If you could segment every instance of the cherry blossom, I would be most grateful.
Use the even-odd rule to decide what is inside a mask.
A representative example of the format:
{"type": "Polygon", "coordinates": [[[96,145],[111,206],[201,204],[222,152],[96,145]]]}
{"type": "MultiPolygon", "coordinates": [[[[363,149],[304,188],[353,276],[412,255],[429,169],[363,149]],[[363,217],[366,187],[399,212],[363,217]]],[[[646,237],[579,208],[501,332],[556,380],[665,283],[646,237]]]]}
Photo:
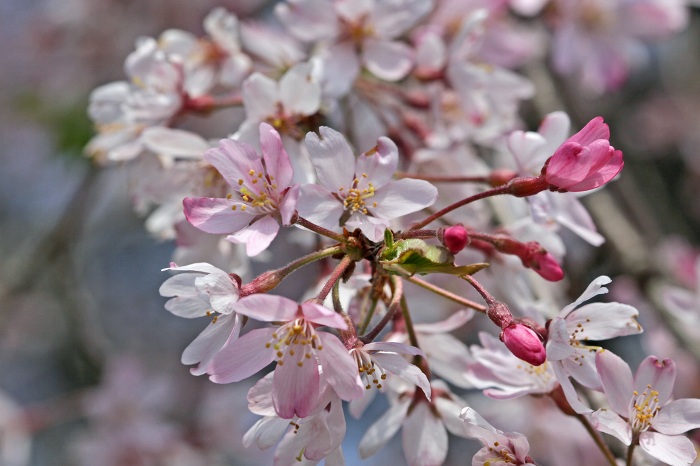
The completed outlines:
{"type": "Polygon", "coordinates": [[[600,347],[589,345],[588,340],[599,341],[617,337],[641,333],[642,329],[636,319],[639,313],[634,307],[616,302],[582,304],[596,296],[609,292],[605,285],[611,282],[610,277],[602,276],[594,280],[577,300],[562,309],[548,326],[547,358],[551,363],[568,401],[575,410],[581,412],[591,412],[579,401],[569,377],[573,378],[585,386],[595,390],[602,390],[595,363],[595,355],[600,347]]]}
{"type": "Polygon", "coordinates": [[[437,197],[437,189],[426,181],[409,179],[391,180],[392,176],[397,169],[399,156],[397,146],[387,137],[380,138],[374,148],[356,157],[342,134],[328,127],[320,127],[320,136],[314,133],[307,134],[306,142],[320,185],[302,185],[298,208],[300,215],[328,229],[337,230],[344,226],[349,229],[359,228],[370,241],[378,241],[383,238],[384,232],[392,219],[420,210],[433,204],[437,197]]]}
{"type": "Polygon", "coordinates": [[[603,390],[612,410],[604,409],[596,411],[592,416],[596,428],[617,438],[626,445],[637,444],[650,455],[666,464],[677,466],[686,466],[691,464],[697,456],[693,442],[680,434],[700,427],[700,399],[682,399],[670,401],[676,374],[676,364],[670,359],[660,360],[653,356],[649,356],[642,361],[634,377],[628,365],[618,356],[609,351],[601,351],[596,356],[596,365],[600,374],[603,390]]]}
{"type": "Polygon", "coordinates": [[[175,263],[165,270],[181,272],[167,279],[161,286],[159,292],[163,296],[172,298],[165,303],[165,309],[180,317],[193,318],[206,316],[212,318],[211,322],[199,336],[184,350],[181,360],[183,364],[199,364],[190,371],[195,375],[200,375],[205,373],[213,357],[228,343],[238,338],[242,325],[242,319],[235,311],[239,295],[239,282],[227,273],[207,263],[197,263],[186,266],[178,267],[175,263]]]}
{"type": "Polygon", "coordinates": [[[299,189],[298,185],[291,185],[293,174],[289,158],[282,144],[278,133],[266,123],[260,123],[260,143],[263,154],[258,154],[253,148],[244,143],[229,139],[221,140],[219,147],[209,150],[204,156],[221,174],[233,191],[224,198],[185,198],[183,202],[187,219],[194,226],[208,233],[220,234],[233,233],[226,238],[235,243],[246,243],[248,256],[257,255],[268,247],[279,231],[279,224],[289,225],[294,214],[299,189]]]}
{"type": "Polygon", "coordinates": [[[229,345],[216,356],[209,367],[210,380],[217,383],[228,383],[242,380],[254,374],[272,362],[277,360],[273,380],[273,400],[276,412],[281,418],[290,419],[295,416],[303,418],[309,415],[318,404],[325,384],[330,384],[338,395],[346,401],[362,396],[363,390],[355,361],[339,339],[331,333],[316,330],[316,326],[328,326],[339,329],[347,329],[347,325],[341,316],[314,302],[306,302],[300,305],[289,299],[279,296],[256,294],[240,299],[235,307],[238,313],[259,320],[269,322],[284,322],[281,327],[252,330],[229,345]]]}
{"type": "Polygon", "coordinates": [[[517,433],[505,433],[495,428],[476,412],[473,408],[467,407],[461,411],[459,416],[464,422],[464,427],[468,437],[476,438],[485,446],[475,454],[472,460],[472,466],[490,466],[525,465],[536,466],[533,460],[528,454],[530,445],[524,435],[517,433]]]}

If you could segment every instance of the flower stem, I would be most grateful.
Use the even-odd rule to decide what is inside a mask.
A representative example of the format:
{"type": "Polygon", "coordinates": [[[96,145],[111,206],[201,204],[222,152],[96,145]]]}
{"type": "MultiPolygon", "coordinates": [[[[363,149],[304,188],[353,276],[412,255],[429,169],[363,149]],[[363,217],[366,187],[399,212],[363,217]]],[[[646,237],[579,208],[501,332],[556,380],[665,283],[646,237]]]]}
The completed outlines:
{"type": "Polygon", "coordinates": [[[371,299],[370,306],[365,315],[362,323],[360,329],[360,334],[365,333],[370,323],[379,300],[375,297],[371,299]]]}
{"type": "Polygon", "coordinates": [[[302,217],[297,215],[295,221],[293,222],[319,234],[335,240],[341,242],[345,242],[346,238],[341,234],[337,233],[315,224],[302,217]]]}
{"type": "Polygon", "coordinates": [[[405,232],[400,235],[400,238],[403,239],[415,238],[424,239],[435,238],[437,235],[437,230],[411,230],[405,232]]]}
{"type": "Polygon", "coordinates": [[[408,277],[407,280],[430,291],[453,301],[464,306],[475,310],[479,312],[486,313],[486,307],[482,305],[466,299],[423,280],[414,276],[412,277],[408,277]]]}
{"type": "Polygon", "coordinates": [[[332,288],[341,278],[347,269],[353,262],[352,258],[348,255],[345,255],[341,261],[336,267],[331,274],[329,278],[322,289],[319,293],[316,299],[320,302],[324,301],[330,292],[332,288]]]}
{"type": "Polygon", "coordinates": [[[402,296],[401,301],[401,305],[402,313],[409,338],[411,345],[419,349],[419,345],[408,307],[407,303],[404,296],[402,296]]]}
{"type": "Polygon", "coordinates": [[[510,185],[503,185],[492,189],[475,194],[452,204],[431,215],[422,221],[415,224],[410,227],[410,230],[417,230],[422,228],[441,217],[458,208],[476,201],[479,200],[497,195],[506,194],[510,192],[510,185]]]}
{"type": "Polygon", "coordinates": [[[633,454],[636,444],[637,443],[633,442],[629,445],[627,452],[626,462],[626,466],[632,466],[632,460],[633,454]]]}
{"type": "Polygon", "coordinates": [[[372,342],[392,319],[394,314],[400,305],[403,298],[403,284],[400,278],[391,276],[393,287],[393,296],[385,314],[379,323],[369,332],[360,338],[361,341],[366,344],[372,342]]]}
{"type": "MultiPolygon", "coordinates": [[[[581,414],[576,413],[575,416],[583,425],[611,466],[616,466],[617,464],[615,457],[607,445],[603,440],[600,435],[592,426],[586,417],[581,414]]],[[[629,460],[630,456],[628,456],[628,462],[629,460]]],[[[627,462],[629,466],[631,463],[627,462]]]]}

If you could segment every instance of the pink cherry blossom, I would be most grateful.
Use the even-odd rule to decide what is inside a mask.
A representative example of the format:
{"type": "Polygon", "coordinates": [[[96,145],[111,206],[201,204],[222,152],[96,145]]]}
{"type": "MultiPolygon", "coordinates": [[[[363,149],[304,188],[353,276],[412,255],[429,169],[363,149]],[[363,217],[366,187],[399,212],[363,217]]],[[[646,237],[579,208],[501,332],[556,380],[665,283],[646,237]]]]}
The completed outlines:
{"type": "Polygon", "coordinates": [[[433,204],[437,197],[437,189],[427,181],[411,179],[391,180],[397,168],[399,159],[398,148],[389,138],[381,137],[374,148],[356,157],[342,134],[328,127],[320,127],[320,136],[309,132],[306,137],[306,144],[319,180],[320,185],[306,185],[302,187],[298,207],[300,215],[328,229],[337,230],[344,226],[351,230],[359,228],[370,241],[380,241],[391,220],[422,209],[433,204]]]}
{"type": "Polygon", "coordinates": [[[550,188],[556,190],[574,192],[586,191],[600,187],[614,178],[623,168],[622,152],[613,148],[609,142],[610,135],[608,125],[603,122],[603,117],[595,117],[584,128],[564,142],[546,162],[542,172],[550,188]]]}
{"type": "Polygon", "coordinates": [[[207,263],[197,263],[180,267],[174,264],[170,268],[162,269],[182,272],[167,279],[160,287],[160,295],[172,298],[166,302],[165,309],[180,317],[193,318],[206,316],[212,318],[211,322],[183,352],[181,360],[183,364],[199,364],[190,371],[195,375],[204,374],[213,357],[228,343],[238,338],[242,325],[242,318],[234,311],[239,295],[239,283],[227,273],[207,263]]]}
{"type": "Polygon", "coordinates": [[[579,401],[569,377],[573,378],[586,387],[596,390],[602,389],[595,365],[595,354],[599,347],[588,344],[588,340],[600,341],[616,337],[641,333],[642,329],[636,319],[639,313],[634,307],[616,302],[582,304],[596,296],[607,293],[608,289],[604,285],[611,282],[610,277],[602,276],[594,280],[577,300],[563,308],[549,324],[548,329],[547,357],[550,361],[567,398],[573,409],[579,412],[590,412],[589,408],[579,401]]]}
{"type": "Polygon", "coordinates": [[[218,148],[211,149],[205,153],[204,158],[218,170],[233,191],[224,198],[185,198],[183,202],[186,216],[189,222],[197,228],[208,233],[218,234],[233,233],[226,238],[235,243],[245,243],[249,256],[257,255],[268,247],[279,231],[279,224],[289,225],[294,214],[299,190],[298,185],[292,185],[293,171],[287,154],[282,145],[279,134],[269,124],[261,123],[259,128],[262,154],[258,154],[253,148],[244,143],[230,139],[221,140],[218,148]]]}
{"type": "Polygon", "coordinates": [[[592,416],[596,428],[617,438],[626,445],[637,444],[650,455],[666,464],[674,466],[689,466],[697,456],[693,443],[686,437],[680,434],[700,427],[700,399],[682,399],[670,401],[676,374],[676,365],[671,359],[659,360],[654,355],[643,359],[633,379],[631,369],[621,358],[609,351],[601,351],[596,356],[596,365],[600,374],[603,389],[611,408],[598,410],[592,416]]]}
{"type": "Polygon", "coordinates": [[[489,423],[477,412],[473,408],[465,407],[458,416],[464,421],[464,427],[468,437],[476,438],[485,446],[473,456],[472,466],[492,466],[525,465],[535,466],[534,460],[528,456],[529,444],[524,435],[517,433],[505,433],[495,428],[489,423]]]}
{"type": "Polygon", "coordinates": [[[257,294],[240,299],[235,307],[238,313],[259,320],[269,322],[285,322],[281,327],[254,329],[229,345],[214,358],[209,368],[210,378],[215,383],[228,383],[242,380],[254,374],[272,362],[277,360],[273,380],[273,400],[276,412],[281,418],[306,417],[317,406],[325,384],[330,384],[341,399],[350,400],[361,396],[363,391],[356,363],[338,337],[327,332],[316,330],[316,326],[328,326],[340,329],[347,329],[347,325],[340,315],[314,302],[306,302],[300,305],[294,301],[280,296],[257,294]]]}

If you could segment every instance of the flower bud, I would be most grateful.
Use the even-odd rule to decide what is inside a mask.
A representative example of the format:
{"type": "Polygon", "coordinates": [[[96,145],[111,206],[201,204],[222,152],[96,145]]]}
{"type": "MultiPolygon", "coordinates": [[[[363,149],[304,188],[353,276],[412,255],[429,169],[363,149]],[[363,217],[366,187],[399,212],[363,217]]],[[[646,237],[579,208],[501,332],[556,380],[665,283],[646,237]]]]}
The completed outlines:
{"type": "Polygon", "coordinates": [[[502,340],[511,353],[520,359],[534,366],[538,366],[544,363],[546,359],[546,353],[545,348],[537,333],[525,325],[519,323],[515,323],[503,329],[501,336],[502,340]]]}
{"type": "Polygon", "coordinates": [[[564,273],[561,267],[555,258],[549,253],[543,250],[542,253],[536,254],[532,257],[533,261],[531,262],[530,267],[546,280],[553,281],[558,281],[563,279],[564,273]]]}
{"type": "Polygon", "coordinates": [[[442,229],[439,234],[439,240],[454,254],[456,254],[465,248],[467,244],[469,244],[470,239],[466,228],[463,225],[460,224],[442,229]]]}

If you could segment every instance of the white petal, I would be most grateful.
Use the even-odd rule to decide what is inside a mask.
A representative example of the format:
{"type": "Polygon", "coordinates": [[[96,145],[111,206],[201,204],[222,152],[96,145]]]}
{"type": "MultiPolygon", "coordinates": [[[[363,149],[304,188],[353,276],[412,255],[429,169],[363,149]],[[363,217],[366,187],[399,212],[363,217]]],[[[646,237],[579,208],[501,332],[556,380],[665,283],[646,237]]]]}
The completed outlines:
{"type": "Polygon", "coordinates": [[[352,400],[361,397],[364,392],[364,388],[360,379],[356,363],[343,344],[336,336],[325,332],[318,332],[323,348],[318,350],[317,354],[323,368],[323,378],[330,384],[341,399],[346,400],[352,400]]]}
{"type": "Polygon", "coordinates": [[[662,408],[652,421],[652,426],[661,433],[671,435],[677,435],[700,427],[700,399],[680,399],[671,402],[662,408]]]}
{"type": "Polygon", "coordinates": [[[220,316],[215,323],[210,323],[187,347],[183,352],[181,359],[182,364],[188,365],[200,363],[198,368],[192,370],[197,375],[203,374],[206,371],[210,361],[225,345],[228,339],[237,337],[236,333],[240,332],[240,319],[236,320],[236,316],[228,315],[230,316],[220,316]]]}
{"type": "Polygon", "coordinates": [[[365,66],[371,73],[380,78],[389,81],[397,81],[405,77],[411,70],[413,63],[413,50],[402,42],[370,39],[364,41],[362,58],[365,66]]]}
{"type": "Polygon", "coordinates": [[[189,158],[199,160],[210,147],[209,143],[199,135],[188,131],[162,127],[152,127],[147,129],[142,132],[141,139],[145,146],[150,150],[158,154],[176,158],[189,158]]]}
{"type": "Polygon", "coordinates": [[[671,436],[653,432],[643,432],[639,439],[641,448],[650,455],[666,464],[673,466],[689,466],[695,459],[697,455],[693,442],[685,436],[671,436]]]}
{"type": "Polygon", "coordinates": [[[447,455],[448,445],[447,432],[443,423],[433,415],[428,404],[423,402],[419,402],[405,421],[402,432],[403,448],[406,459],[409,466],[442,465],[447,455]]]}
{"type": "Polygon", "coordinates": [[[344,211],[343,204],[337,199],[325,187],[318,185],[305,185],[301,187],[300,195],[297,204],[297,208],[299,215],[316,224],[333,231],[340,231],[339,220],[344,211]]]}
{"type": "Polygon", "coordinates": [[[256,121],[262,121],[271,116],[276,115],[277,111],[276,105],[279,100],[277,82],[268,77],[259,73],[255,73],[243,82],[243,99],[247,118],[256,121]]]}
{"type": "Polygon", "coordinates": [[[359,444],[359,450],[361,458],[365,459],[373,455],[386,445],[389,441],[401,427],[407,413],[411,400],[407,399],[394,404],[371,426],[366,431],[359,444]]]}
{"type": "Polygon", "coordinates": [[[250,257],[256,256],[267,249],[276,236],[280,228],[279,223],[271,215],[266,215],[249,226],[233,234],[226,237],[227,240],[237,244],[246,244],[246,254],[250,257]]]}
{"type": "Polygon", "coordinates": [[[600,276],[594,280],[577,300],[564,308],[559,312],[558,317],[566,317],[568,314],[582,303],[600,294],[604,294],[608,292],[608,289],[603,286],[609,284],[612,280],[606,276],[600,276]]]}
{"type": "Polygon", "coordinates": [[[394,353],[377,353],[372,356],[381,367],[401,378],[406,381],[421,388],[425,394],[426,397],[429,401],[431,397],[431,389],[429,381],[423,372],[417,367],[404,359],[404,357],[394,353]]]}
{"type": "Polygon", "coordinates": [[[633,395],[634,385],[631,370],[626,362],[612,352],[607,350],[602,350],[596,356],[596,364],[601,380],[604,392],[612,409],[620,415],[627,416],[630,400],[633,395]]]}
{"type": "Polygon", "coordinates": [[[426,181],[413,179],[402,179],[389,182],[376,193],[374,197],[369,199],[377,202],[377,207],[372,208],[372,212],[377,218],[390,219],[397,218],[420,210],[433,204],[437,198],[437,189],[433,185],[426,181]]]}
{"type": "Polygon", "coordinates": [[[305,142],[320,183],[331,192],[337,192],[341,187],[346,190],[350,188],[353,179],[355,163],[355,158],[349,145],[342,134],[328,127],[321,126],[319,130],[320,136],[313,132],[309,132],[306,136],[305,142]]]}
{"type": "Polygon", "coordinates": [[[585,305],[573,311],[566,317],[567,329],[571,332],[578,330],[574,337],[579,341],[592,340],[604,340],[616,337],[641,333],[642,329],[636,319],[639,313],[633,306],[613,302],[611,303],[593,303],[585,305]]]}
{"type": "Polygon", "coordinates": [[[600,431],[614,436],[626,445],[630,445],[632,438],[632,432],[631,427],[628,422],[611,410],[605,409],[601,409],[591,414],[590,417],[591,423],[593,427],[600,431]]]}
{"type": "Polygon", "coordinates": [[[319,108],[321,96],[321,87],[311,76],[312,65],[309,63],[300,63],[291,68],[282,78],[279,83],[279,97],[285,111],[291,114],[307,116],[316,113],[319,108]]]}

